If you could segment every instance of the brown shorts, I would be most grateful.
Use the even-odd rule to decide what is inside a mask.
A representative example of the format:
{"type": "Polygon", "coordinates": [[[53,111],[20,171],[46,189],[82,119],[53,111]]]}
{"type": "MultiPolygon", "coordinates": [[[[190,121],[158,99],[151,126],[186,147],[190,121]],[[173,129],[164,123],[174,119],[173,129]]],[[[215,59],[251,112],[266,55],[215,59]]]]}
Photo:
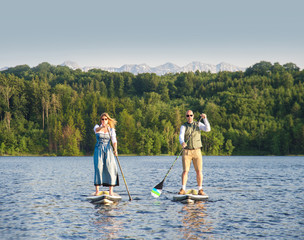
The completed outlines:
{"type": "Polygon", "coordinates": [[[190,150],[185,149],[183,152],[182,159],[183,167],[183,171],[189,171],[190,169],[191,161],[193,161],[193,165],[196,171],[202,171],[202,155],[201,150],[199,147],[198,149],[190,150]]]}

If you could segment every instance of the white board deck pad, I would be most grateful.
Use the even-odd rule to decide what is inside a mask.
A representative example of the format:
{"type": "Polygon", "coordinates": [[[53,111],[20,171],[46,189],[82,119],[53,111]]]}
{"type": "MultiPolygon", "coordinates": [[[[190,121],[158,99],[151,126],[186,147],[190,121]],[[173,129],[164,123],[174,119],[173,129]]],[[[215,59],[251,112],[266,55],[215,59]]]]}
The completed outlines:
{"type": "Polygon", "coordinates": [[[86,199],[90,201],[91,203],[98,204],[109,204],[121,201],[122,197],[119,194],[115,193],[113,195],[109,195],[109,192],[107,191],[101,191],[99,195],[97,195],[97,196],[93,194],[87,197],[86,199]]]}

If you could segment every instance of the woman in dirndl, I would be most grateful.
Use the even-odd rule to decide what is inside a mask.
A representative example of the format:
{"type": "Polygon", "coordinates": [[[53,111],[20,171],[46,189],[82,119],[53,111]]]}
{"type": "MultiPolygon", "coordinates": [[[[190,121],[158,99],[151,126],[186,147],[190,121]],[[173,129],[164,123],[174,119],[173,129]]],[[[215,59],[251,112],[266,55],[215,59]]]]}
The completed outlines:
{"type": "Polygon", "coordinates": [[[114,155],[116,156],[118,155],[117,148],[117,143],[115,127],[117,121],[111,118],[108,113],[102,113],[100,117],[100,125],[95,125],[94,130],[96,137],[97,142],[96,143],[94,153],[94,167],[95,173],[94,175],[95,195],[99,195],[99,187],[104,186],[109,187],[109,195],[113,195],[113,186],[119,186],[118,171],[117,166],[114,155]],[[111,146],[111,140],[113,145],[113,149],[111,146]]]}

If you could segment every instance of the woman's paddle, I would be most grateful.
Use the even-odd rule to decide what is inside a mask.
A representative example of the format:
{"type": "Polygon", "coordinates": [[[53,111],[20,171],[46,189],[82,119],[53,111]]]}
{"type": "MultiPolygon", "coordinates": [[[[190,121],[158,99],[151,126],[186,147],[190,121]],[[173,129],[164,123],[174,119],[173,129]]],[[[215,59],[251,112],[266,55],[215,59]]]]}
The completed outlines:
{"type": "Polygon", "coordinates": [[[117,160],[121,173],[126,187],[127,192],[129,197],[129,201],[133,200],[132,199],[130,194],[128,188],[124,175],[119,161],[118,156],[115,156],[117,160]]]}
{"type": "MultiPolygon", "coordinates": [[[[163,180],[152,189],[151,194],[153,197],[158,198],[161,194],[163,186],[163,184],[166,178],[173,167],[175,163],[184,150],[184,149],[183,147],[179,154],[176,158],[168,171],[165,176],[163,180]]],[[[186,142],[185,143],[187,144],[193,132],[192,131],[188,138],[186,142]]],[[[201,117],[197,123],[201,121],[202,117],[201,117]]]]}
{"type": "MultiPolygon", "coordinates": [[[[129,201],[133,200],[132,199],[130,194],[128,188],[123,172],[121,167],[120,162],[118,158],[118,156],[115,156],[117,161],[122,175],[126,188],[127,192],[129,196],[129,201]]],[[[114,149],[114,144],[113,144],[110,132],[110,131],[109,127],[108,130],[110,138],[112,145],[112,149],[114,149]]]]}

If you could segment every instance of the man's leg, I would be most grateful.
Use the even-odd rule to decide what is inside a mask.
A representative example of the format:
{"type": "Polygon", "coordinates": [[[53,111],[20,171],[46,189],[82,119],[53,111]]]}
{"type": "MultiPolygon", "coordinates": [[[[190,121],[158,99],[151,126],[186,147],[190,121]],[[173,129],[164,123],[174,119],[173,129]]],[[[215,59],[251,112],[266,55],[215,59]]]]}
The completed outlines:
{"type": "Polygon", "coordinates": [[[203,180],[203,176],[202,169],[203,169],[202,162],[202,156],[200,148],[195,150],[195,155],[193,159],[193,163],[196,173],[196,178],[199,190],[202,189],[203,180]]]}
{"type": "Polygon", "coordinates": [[[187,183],[188,177],[188,172],[190,171],[183,171],[182,176],[182,186],[185,187],[187,183]]]}
{"type": "Polygon", "coordinates": [[[188,179],[188,173],[190,168],[191,160],[191,156],[189,156],[189,150],[184,150],[182,157],[183,170],[182,175],[182,187],[179,193],[180,194],[185,194],[187,181],[188,179]]]}

